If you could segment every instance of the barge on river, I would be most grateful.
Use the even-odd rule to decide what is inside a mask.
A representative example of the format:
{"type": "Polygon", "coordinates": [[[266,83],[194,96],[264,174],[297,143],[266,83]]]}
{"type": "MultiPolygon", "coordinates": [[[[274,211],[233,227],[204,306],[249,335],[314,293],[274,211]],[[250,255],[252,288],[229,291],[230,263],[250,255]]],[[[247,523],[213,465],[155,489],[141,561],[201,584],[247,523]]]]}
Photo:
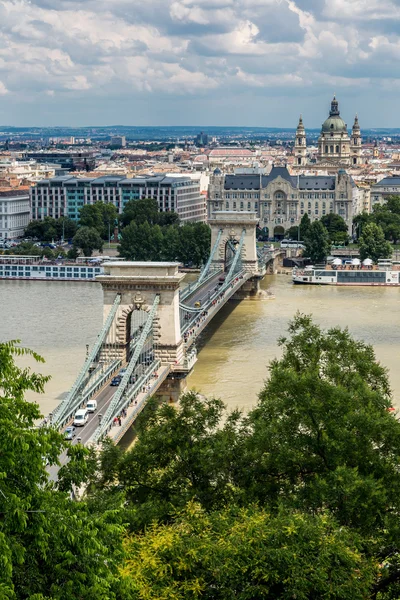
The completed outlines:
{"type": "Polygon", "coordinates": [[[12,256],[2,255],[0,258],[0,280],[27,280],[50,281],[77,281],[94,282],[96,277],[104,273],[104,268],[95,261],[90,262],[90,259],[83,264],[79,264],[75,262],[60,260],[54,261],[42,260],[38,257],[30,256],[12,256]]]}
{"type": "Polygon", "coordinates": [[[382,286],[393,287],[400,286],[400,268],[398,264],[394,264],[389,261],[379,261],[376,267],[368,258],[361,264],[356,258],[348,264],[342,265],[337,264],[318,266],[308,266],[302,269],[296,268],[293,271],[292,280],[294,284],[317,285],[356,286],[382,286]]]}

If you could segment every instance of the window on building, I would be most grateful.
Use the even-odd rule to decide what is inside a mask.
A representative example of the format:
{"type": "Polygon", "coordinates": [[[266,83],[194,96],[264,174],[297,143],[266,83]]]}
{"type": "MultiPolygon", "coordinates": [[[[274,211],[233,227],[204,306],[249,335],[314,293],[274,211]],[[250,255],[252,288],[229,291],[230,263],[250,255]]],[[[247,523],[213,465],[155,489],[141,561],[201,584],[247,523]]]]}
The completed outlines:
{"type": "Polygon", "coordinates": [[[333,155],[334,151],[334,147],[332,144],[330,147],[330,153],[332,153],[333,155]]]}
{"type": "Polygon", "coordinates": [[[244,208],[244,204],[241,200],[240,205],[240,210],[243,210],[244,208]]]}
{"type": "Polygon", "coordinates": [[[339,153],[339,145],[336,145],[336,153],[339,153]]]}

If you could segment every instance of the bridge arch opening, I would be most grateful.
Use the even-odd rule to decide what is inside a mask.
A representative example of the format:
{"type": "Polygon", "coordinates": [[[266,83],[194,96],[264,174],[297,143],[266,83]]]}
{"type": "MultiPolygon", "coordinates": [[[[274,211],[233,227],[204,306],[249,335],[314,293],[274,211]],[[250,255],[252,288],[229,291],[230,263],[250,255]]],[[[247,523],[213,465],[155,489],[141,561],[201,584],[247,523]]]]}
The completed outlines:
{"type": "Polygon", "coordinates": [[[274,239],[279,240],[285,239],[284,238],[285,231],[283,226],[275,226],[274,231],[274,239]]]}
{"type": "Polygon", "coordinates": [[[235,238],[230,238],[232,239],[227,240],[225,244],[224,257],[224,272],[228,272],[234,258],[239,244],[239,240],[235,238]]]}

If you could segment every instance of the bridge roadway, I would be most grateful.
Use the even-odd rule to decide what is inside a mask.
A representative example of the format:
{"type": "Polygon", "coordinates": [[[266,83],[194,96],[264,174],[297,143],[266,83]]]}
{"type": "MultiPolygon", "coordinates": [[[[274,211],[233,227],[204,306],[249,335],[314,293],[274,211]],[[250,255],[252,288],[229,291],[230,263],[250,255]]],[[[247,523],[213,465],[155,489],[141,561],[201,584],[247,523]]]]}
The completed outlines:
{"type": "Polygon", "coordinates": [[[183,301],[183,304],[188,306],[193,307],[196,302],[200,302],[202,305],[208,298],[209,294],[211,295],[213,291],[215,291],[219,284],[219,278],[223,275],[223,271],[218,271],[215,275],[208,280],[204,281],[206,282],[198,288],[183,301]]]}

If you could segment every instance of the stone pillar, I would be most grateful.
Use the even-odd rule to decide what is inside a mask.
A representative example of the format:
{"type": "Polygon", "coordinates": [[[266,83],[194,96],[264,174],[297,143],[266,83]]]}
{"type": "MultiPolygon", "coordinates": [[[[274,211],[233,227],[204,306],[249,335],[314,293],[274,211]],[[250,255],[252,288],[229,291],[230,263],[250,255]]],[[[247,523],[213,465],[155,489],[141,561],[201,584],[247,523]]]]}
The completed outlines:
{"type": "Polygon", "coordinates": [[[150,310],[156,295],[161,296],[154,325],[154,332],[155,354],[165,364],[178,364],[183,363],[184,354],[181,334],[179,308],[179,294],[180,284],[185,275],[178,272],[179,263],[147,262],[130,262],[110,262],[105,264],[105,274],[95,278],[102,284],[104,296],[104,318],[106,318],[114,302],[116,294],[121,294],[121,302],[115,319],[106,342],[111,352],[116,345],[116,353],[123,361],[127,356],[127,350],[129,346],[130,326],[130,318],[134,310],[150,310]]]}
{"type": "Polygon", "coordinates": [[[155,394],[156,397],[165,402],[173,403],[177,403],[180,397],[187,389],[186,378],[182,378],[170,375],[164,382],[160,387],[155,394]]]}
{"type": "Polygon", "coordinates": [[[255,212],[239,211],[220,211],[214,212],[208,223],[211,228],[211,249],[213,248],[221,229],[223,234],[220,239],[219,247],[212,261],[212,266],[223,269],[225,264],[225,251],[226,245],[229,240],[240,240],[243,230],[245,230],[245,236],[242,251],[242,265],[246,271],[254,273],[258,272],[258,261],[256,245],[256,230],[258,218],[255,212]]]}

